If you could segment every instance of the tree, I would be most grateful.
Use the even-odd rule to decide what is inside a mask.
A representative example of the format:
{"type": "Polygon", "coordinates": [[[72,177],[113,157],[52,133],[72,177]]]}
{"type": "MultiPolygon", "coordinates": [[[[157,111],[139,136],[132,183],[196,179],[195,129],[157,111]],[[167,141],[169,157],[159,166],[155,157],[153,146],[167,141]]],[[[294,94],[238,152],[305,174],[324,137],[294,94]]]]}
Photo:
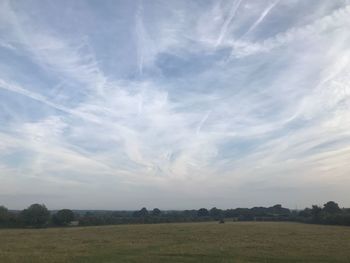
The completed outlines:
{"type": "Polygon", "coordinates": [[[281,207],[283,206],[279,204],[277,204],[273,206],[268,208],[269,212],[273,214],[273,215],[286,216],[290,215],[290,213],[291,213],[289,209],[281,207]]]}
{"type": "Polygon", "coordinates": [[[143,208],[139,211],[139,213],[141,217],[145,217],[148,216],[148,211],[145,207],[143,208]]]}
{"type": "Polygon", "coordinates": [[[53,223],[57,225],[67,225],[72,221],[74,220],[74,214],[72,210],[68,209],[61,209],[63,210],[59,210],[56,214],[53,215],[53,223]]]}
{"type": "Polygon", "coordinates": [[[327,213],[332,214],[340,213],[341,211],[341,210],[336,202],[332,201],[330,201],[325,204],[324,203],[323,211],[327,213]]]}
{"type": "Polygon", "coordinates": [[[319,221],[322,210],[322,208],[317,205],[312,205],[311,212],[312,217],[314,221],[319,221]]]}
{"type": "Polygon", "coordinates": [[[50,216],[50,212],[48,210],[45,205],[35,204],[33,204],[26,209],[24,209],[21,213],[21,217],[25,225],[31,226],[40,227],[44,225],[48,222],[50,216]]]}
{"type": "Polygon", "coordinates": [[[305,208],[305,209],[300,211],[299,214],[299,216],[306,218],[311,217],[312,215],[312,210],[309,208],[305,208]]]}
{"type": "Polygon", "coordinates": [[[221,218],[222,216],[222,210],[215,207],[211,208],[213,209],[210,209],[209,213],[212,218],[217,219],[221,218]]]}
{"type": "Polygon", "coordinates": [[[202,208],[197,211],[197,216],[200,217],[204,217],[209,216],[209,212],[206,208],[202,208]]]}
{"type": "Polygon", "coordinates": [[[252,220],[254,219],[254,215],[252,211],[248,208],[237,208],[234,210],[236,215],[238,216],[238,220],[243,221],[247,221],[252,220]]]}
{"type": "Polygon", "coordinates": [[[3,206],[0,206],[0,225],[7,224],[9,219],[9,213],[7,208],[3,206]]]}
{"type": "Polygon", "coordinates": [[[161,210],[157,208],[154,208],[151,213],[152,216],[160,216],[161,212],[161,210]]]}
{"type": "Polygon", "coordinates": [[[141,210],[137,211],[135,211],[133,215],[135,216],[133,217],[147,217],[148,215],[148,211],[144,206],[141,210]]]}

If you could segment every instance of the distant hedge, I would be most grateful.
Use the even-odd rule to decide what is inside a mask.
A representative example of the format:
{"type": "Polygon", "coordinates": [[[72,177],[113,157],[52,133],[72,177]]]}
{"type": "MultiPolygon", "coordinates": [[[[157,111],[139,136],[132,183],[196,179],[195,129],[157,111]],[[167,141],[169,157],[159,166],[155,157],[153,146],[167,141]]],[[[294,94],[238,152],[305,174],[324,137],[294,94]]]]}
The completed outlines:
{"type": "Polygon", "coordinates": [[[330,201],[325,204],[321,207],[314,205],[310,208],[306,208],[300,211],[292,211],[278,204],[271,207],[260,207],[246,208],[226,209],[224,210],[214,207],[209,210],[204,208],[190,210],[172,211],[162,211],[157,208],[149,211],[145,208],[135,211],[102,211],[76,210],[64,209],[57,211],[49,211],[44,204],[32,204],[28,208],[21,211],[9,211],[5,206],[0,206],[0,227],[41,227],[78,225],[85,226],[123,224],[132,224],[139,223],[144,224],[182,222],[218,221],[222,223],[226,220],[235,221],[297,221],[307,223],[342,225],[350,225],[350,209],[340,209],[337,203],[330,201]]]}

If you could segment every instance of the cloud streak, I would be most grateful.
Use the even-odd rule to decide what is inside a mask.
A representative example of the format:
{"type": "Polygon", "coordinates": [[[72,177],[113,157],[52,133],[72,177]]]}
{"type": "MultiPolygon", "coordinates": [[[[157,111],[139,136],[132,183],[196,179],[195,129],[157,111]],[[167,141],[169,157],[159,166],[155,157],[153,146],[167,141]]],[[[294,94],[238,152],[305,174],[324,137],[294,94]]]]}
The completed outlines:
{"type": "Polygon", "coordinates": [[[349,5],[339,0],[335,5],[320,0],[318,9],[298,1],[251,2],[239,1],[200,4],[186,1],[125,3],[101,4],[98,9],[91,3],[78,4],[79,8],[74,11],[80,23],[68,14],[73,6],[58,3],[54,11],[48,4],[28,6],[24,3],[2,1],[1,6],[0,29],[0,51],[3,58],[0,62],[0,150],[0,191],[6,191],[6,205],[14,208],[27,206],[26,200],[10,193],[21,191],[24,196],[46,196],[49,207],[91,208],[85,202],[101,208],[137,209],[142,199],[143,204],[163,208],[187,208],[211,205],[221,207],[268,205],[280,202],[292,207],[335,198],[344,205],[350,204],[347,193],[342,186],[348,181],[350,136],[348,123],[350,99],[349,78],[350,74],[349,23],[349,5]],[[336,194],[316,190],[332,185],[336,194]],[[266,195],[272,189],[277,189],[276,194],[266,195]],[[72,26],[61,25],[62,18],[72,26]],[[299,198],[293,198],[296,188],[299,198]],[[124,15],[115,15],[119,9],[124,15]],[[57,185],[65,190],[59,193],[57,185]]]}
{"type": "Polygon", "coordinates": [[[228,30],[230,24],[234,18],[240,5],[242,1],[243,0],[237,0],[232,3],[232,6],[227,18],[224,22],[220,30],[220,33],[215,45],[216,47],[220,45],[228,30]]]}
{"type": "Polygon", "coordinates": [[[254,22],[244,34],[242,37],[243,38],[250,33],[257,27],[258,27],[260,23],[261,23],[274,7],[278,4],[279,0],[272,2],[260,15],[258,19],[254,22]]]}

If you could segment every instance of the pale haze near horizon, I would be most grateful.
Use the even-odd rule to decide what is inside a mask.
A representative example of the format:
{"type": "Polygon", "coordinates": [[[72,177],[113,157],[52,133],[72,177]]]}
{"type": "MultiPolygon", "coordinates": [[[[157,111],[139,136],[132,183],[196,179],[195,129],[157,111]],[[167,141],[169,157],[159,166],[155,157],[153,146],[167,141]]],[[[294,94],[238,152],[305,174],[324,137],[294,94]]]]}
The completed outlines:
{"type": "Polygon", "coordinates": [[[185,209],[215,206],[221,208],[281,205],[291,208],[300,208],[333,200],[346,207],[350,205],[350,0],[318,1],[291,0],[235,1],[46,1],[14,1],[0,0],[0,204],[15,209],[21,209],[33,203],[44,203],[50,209],[66,208],[83,209],[138,209],[142,207],[168,209],[185,209]]]}

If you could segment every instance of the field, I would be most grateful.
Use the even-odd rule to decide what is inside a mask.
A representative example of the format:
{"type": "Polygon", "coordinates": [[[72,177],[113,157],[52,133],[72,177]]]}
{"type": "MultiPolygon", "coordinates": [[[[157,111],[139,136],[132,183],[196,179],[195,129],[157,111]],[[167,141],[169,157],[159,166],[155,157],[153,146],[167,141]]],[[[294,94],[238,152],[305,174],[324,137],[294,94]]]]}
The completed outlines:
{"type": "Polygon", "coordinates": [[[276,262],[350,262],[350,227],[311,225],[295,223],[259,222],[232,222],[221,224],[213,223],[204,223],[162,224],[148,225],[126,225],[95,227],[90,227],[13,230],[4,229],[0,230],[0,262],[13,263],[29,262],[34,263],[67,262],[91,263],[138,262],[276,262]]]}

